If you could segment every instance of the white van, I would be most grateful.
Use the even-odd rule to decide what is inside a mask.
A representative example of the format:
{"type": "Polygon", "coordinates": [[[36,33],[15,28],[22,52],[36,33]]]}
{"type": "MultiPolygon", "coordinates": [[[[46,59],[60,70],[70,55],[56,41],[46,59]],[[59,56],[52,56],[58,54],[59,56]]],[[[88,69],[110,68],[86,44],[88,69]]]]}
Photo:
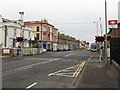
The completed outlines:
{"type": "Polygon", "coordinates": [[[91,52],[96,52],[98,49],[98,44],[94,43],[92,43],[91,46],[91,52]]]}

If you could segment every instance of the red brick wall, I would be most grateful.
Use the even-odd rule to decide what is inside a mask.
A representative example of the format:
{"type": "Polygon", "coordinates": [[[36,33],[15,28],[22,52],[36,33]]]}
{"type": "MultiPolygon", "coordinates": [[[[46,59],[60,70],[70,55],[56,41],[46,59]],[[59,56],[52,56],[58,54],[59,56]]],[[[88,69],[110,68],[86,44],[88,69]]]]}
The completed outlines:
{"type": "Polygon", "coordinates": [[[115,30],[115,37],[120,37],[120,24],[118,24],[118,29],[115,30]]]}

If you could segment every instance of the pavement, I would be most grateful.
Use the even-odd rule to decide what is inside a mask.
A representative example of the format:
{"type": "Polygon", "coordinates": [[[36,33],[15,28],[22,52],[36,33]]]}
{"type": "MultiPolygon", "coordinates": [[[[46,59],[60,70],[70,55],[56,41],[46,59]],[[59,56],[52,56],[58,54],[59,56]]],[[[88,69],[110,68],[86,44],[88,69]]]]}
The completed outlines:
{"type": "Polygon", "coordinates": [[[120,70],[117,68],[116,67],[114,63],[110,64],[108,62],[107,66],[104,62],[105,61],[100,61],[99,56],[94,56],[96,57],[91,57],[91,58],[87,63],[82,73],[80,74],[78,82],[75,87],[76,88],[111,88],[109,89],[113,88],[119,90],[120,90],[120,70]]]}

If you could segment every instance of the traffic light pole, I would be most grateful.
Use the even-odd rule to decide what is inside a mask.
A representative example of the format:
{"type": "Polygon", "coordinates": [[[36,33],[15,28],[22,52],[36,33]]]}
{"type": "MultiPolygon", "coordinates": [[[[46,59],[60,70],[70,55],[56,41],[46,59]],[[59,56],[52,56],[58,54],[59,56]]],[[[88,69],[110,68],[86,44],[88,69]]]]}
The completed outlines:
{"type": "Polygon", "coordinates": [[[20,57],[23,58],[23,43],[21,41],[21,52],[20,57]]]}
{"type": "MultiPolygon", "coordinates": [[[[19,42],[20,46],[19,54],[19,58],[22,58],[23,56],[23,37],[16,37],[17,42],[19,42]]],[[[18,47],[18,49],[19,49],[19,48],[18,47]]]]}
{"type": "MultiPolygon", "coordinates": [[[[22,23],[24,23],[23,20],[24,12],[19,12],[20,16],[20,21],[21,21],[20,25],[21,27],[21,31],[20,36],[22,36],[21,33],[23,34],[22,31],[22,23]]],[[[21,55],[20,55],[22,59],[23,57],[23,42],[24,41],[20,42],[21,46],[21,55]]]]}

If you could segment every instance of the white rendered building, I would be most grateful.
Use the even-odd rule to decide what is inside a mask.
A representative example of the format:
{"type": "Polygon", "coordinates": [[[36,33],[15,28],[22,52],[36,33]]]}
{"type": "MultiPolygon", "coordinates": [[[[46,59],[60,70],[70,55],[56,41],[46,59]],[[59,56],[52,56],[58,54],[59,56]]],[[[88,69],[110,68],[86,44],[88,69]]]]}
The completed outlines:
{"type": "Polygon", "coordinates": [[[14,21],[2,18],[1,22],[1,26],[2,25],[0,29],[1,29],[0,32],[1,36],[0,34],[0,43],[4,45],[1,47],[13,48],[17,47],[21,44],[20,43],[16,41],[16,37],[22,37],[20,36],[24,37],[24,40],[23,47],[29,47],[29,40],[33,38],[33,33],[32,28],[25,26],[24,26],[20,24],[22,22],[18,21],[14,21]]]}

